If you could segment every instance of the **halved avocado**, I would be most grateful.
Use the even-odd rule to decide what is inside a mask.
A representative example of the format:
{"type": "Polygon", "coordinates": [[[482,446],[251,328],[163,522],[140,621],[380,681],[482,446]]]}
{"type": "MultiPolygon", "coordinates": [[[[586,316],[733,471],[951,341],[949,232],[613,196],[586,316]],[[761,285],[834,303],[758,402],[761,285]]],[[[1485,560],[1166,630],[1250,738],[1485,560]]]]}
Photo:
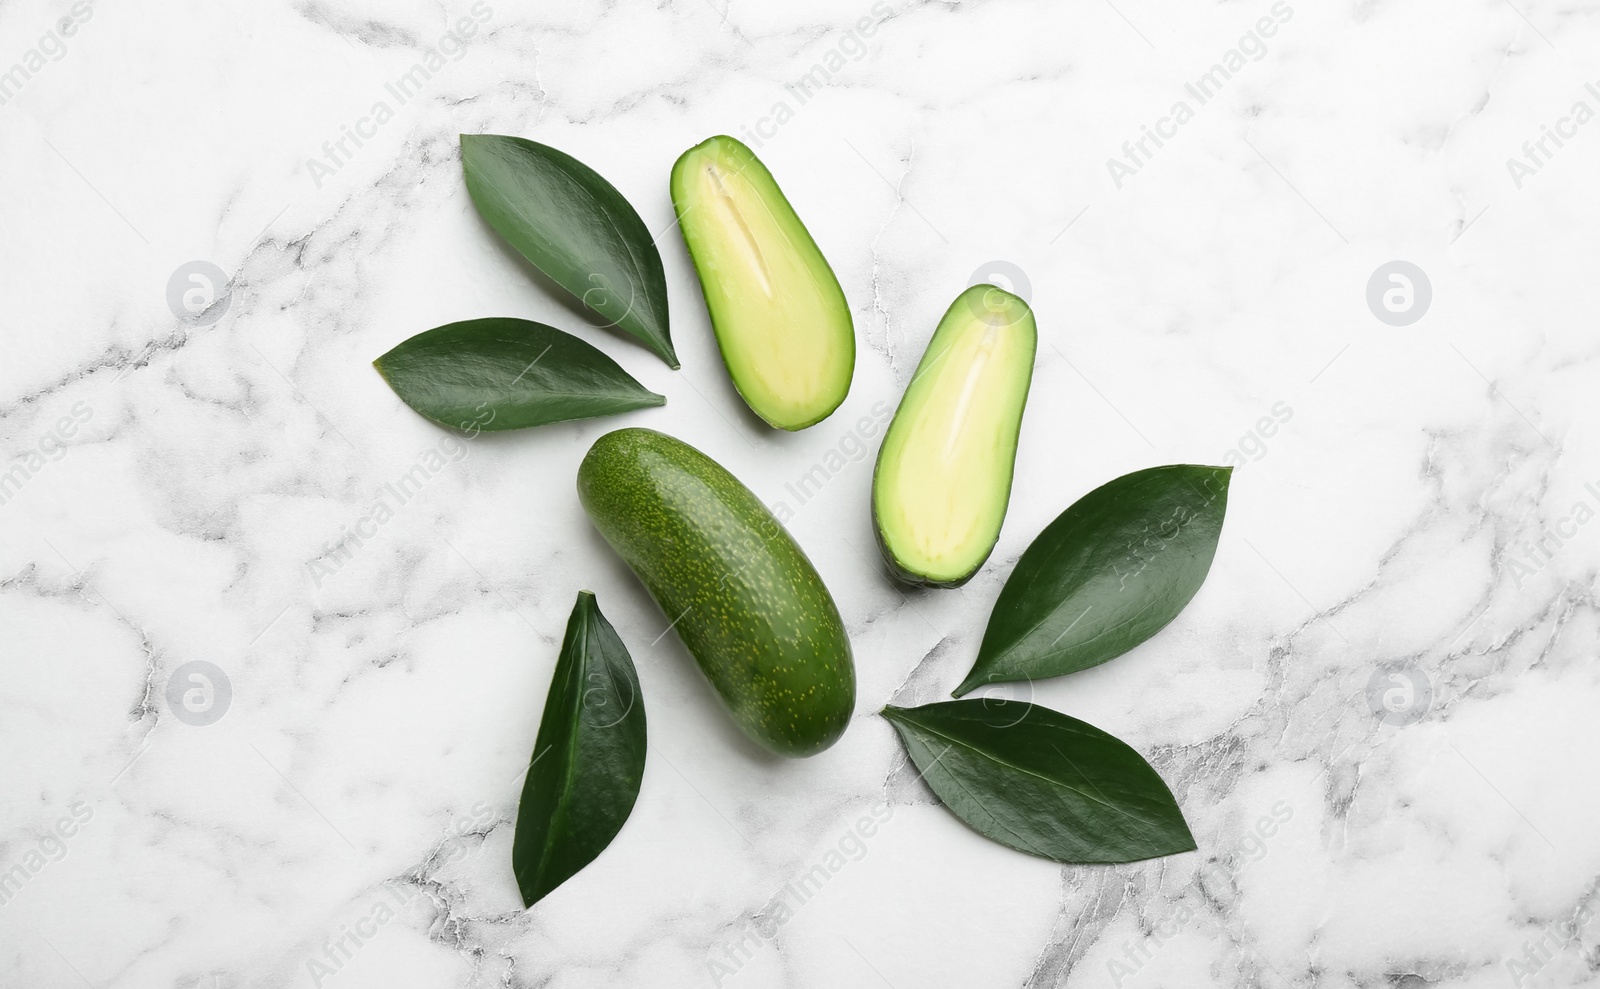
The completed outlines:
{"type": "Polygon", "coordinates": [[[697,271],[720,350],[734,385],[752,410],[770,425],[787,430],[802,429],[824,419],[842,403],[849,390],[856,356],[853,322],[848,303],[830,267],[767,169],[744,144],[728,136],[715,136],[686,151],[675,163],[671,178],[671,195],[686,245],[697,271]]]}
{"type": "Polygon", "coordinates": [[[1034,365],[1037,337],[1034,316],[1024,300],[995,286],[980,283],[959,295],[938,325],[886,433],[876,465],[873,486],[873,513],[879,546],[895,575],[908,583],[952,587],[965,583],[988,558],[997,540],[1008,505],[1019,432],[1034,365]]]}

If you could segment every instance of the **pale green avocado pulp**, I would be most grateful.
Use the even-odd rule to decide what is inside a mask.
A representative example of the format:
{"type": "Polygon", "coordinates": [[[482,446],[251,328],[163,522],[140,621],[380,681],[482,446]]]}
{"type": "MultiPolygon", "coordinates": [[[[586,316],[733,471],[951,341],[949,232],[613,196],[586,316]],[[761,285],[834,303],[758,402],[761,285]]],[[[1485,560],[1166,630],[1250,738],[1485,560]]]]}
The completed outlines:
{"type": "Polygon", "coordinates": [[[1021,419],[1031,381],[1037,338],[1035,319],[1025,301],[992,285],[977,285],[961,293],[942,318],[884,437],[874,476],[873,507],[880,548],[898,576],[911,582],[950,586],[962,584],[984,563],[997,541],[1008,504],[1021,419]]]}
{"type": "Polygon", "coordinates": [[[855,359],[854,325],[848,304],[832,270],[767,169],[745,145],[730,137],[717,135],[686,151],[673,166],[670,192],[684,238],[698,274],[720,351],[735,387],[753,411],[771,425],[788,430],[802,429],[829,416],[848,395],[855,359]]]}

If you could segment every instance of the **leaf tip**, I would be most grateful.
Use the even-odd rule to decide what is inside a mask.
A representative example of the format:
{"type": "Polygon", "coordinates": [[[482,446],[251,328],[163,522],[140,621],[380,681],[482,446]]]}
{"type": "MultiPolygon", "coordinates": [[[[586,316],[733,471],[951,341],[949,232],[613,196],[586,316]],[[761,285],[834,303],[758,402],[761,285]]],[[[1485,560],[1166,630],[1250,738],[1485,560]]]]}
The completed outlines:
{"type": "MultiPolygon", "coordinates": [[[[1198,851],[1198,845],[1186,817],[1184,817],[1180,808],[1178,812],[1179,821],[1182,827],[1188,843],[1187,847],[1179,850],[1181,851],[1198,851]]],[[[1173,800],[1175,807],[1177,803],[1175,796],[1173,800]]]]}

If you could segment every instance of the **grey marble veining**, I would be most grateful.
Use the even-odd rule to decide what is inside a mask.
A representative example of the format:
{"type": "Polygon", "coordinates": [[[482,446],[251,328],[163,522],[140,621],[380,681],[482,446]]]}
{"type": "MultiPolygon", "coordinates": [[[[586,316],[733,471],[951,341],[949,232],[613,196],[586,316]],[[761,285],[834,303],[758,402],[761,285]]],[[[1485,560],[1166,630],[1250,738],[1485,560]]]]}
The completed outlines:
{"type": "Polygon", "coordinates": [[[1600,476],[1595,319],[1600,23],[1584,5],[1400,3],[873,2],[467,3],[106,4],[26,1],[0,7],[0,290],[8,345],[0,362],[0,739],[0,984],[33,987],[530,986],[1506,987],[1587,985],[1600,969],[1596,590],[1600,476]],[[1124,867],[1061,867],[982,841],[936,805],[877,709],[943,698],[970,667],[994,595],[1031,537],[1075,498],[1119,473],[1171,461],[1236,465],[1228,521],[1209,583],[1173,625],[1129,655],[1077,676],[1006,688],[1125,737],[1168,779],[1195,830],[1199,852],[1124,867]],[[625,422],[681,435],[727,465],[783,516],[836,594],[856,648],[860,708],[840,745],[801,763],[762,756],[734,728],[644,592],[583,518],[572,480],[589,442],[625,422]],[[986,274],[1004,275],[1032,299],[1042,336],[1009,517],[990,563],[959,591],[901,590],[878,567],[866,499],[881,427],[949,299],[986,274]],[[795,436],[767,430],[742,406],[722,370],[665,187],[677,154],[718,131],[741,137],[765,159],[841,277],[861,344],[851,397],[832,418],[795,436]],[[639,666],[652,739],[639,805],[619,838],[591,867],[529,912],[508,869],[515,804],[567,612],[578,589],[593,588],[639,666]],[[460,180],[458,132],[516,133],[560,147],[602,170],[660,235],[682,372],[587,320],[477,218],[460,180]],[[519,315],[578,331],[669,402],[619,418],[468,439],[435,429],[397,401],[368,362],[422,328],[481,315],[519,315]]]}

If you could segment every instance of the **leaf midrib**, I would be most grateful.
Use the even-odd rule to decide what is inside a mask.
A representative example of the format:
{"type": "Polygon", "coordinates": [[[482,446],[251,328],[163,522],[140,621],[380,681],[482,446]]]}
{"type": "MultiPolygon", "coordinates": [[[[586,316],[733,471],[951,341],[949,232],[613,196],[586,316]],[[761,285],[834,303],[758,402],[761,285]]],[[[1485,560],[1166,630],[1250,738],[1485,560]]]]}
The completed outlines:
{"type": "MultiPolygon", "coordinates": [[[[581,722],[577,708],[581,705],[582,691],[566,691],[573,696],[562,698],[571,702],[568,713],[568,734],[565,752],[570,758],[565,759],[561,783],[556,800],[556,806],[540,857],[537,878],[543,885],[555,846],[559,823],[563,836],[576,771],[579,730],[581,722]]],[[[574,653],[579,660],[573,664],[580,685],[583,681],[582,674],[586,672],[589,655],[590,620],[589,609],[585,608],[574,653]]]]}
{"type": "MultiPolygon", "coordinates": [[[[592,208],[603,220],[615,243],[620,243],[628,257],[632,276],[638,279],[640,292],[646,296],[645,303],[654,315],[654,307],[651,303],[644,285],[645,279],[640,257],[636,253],[629,237],[620,229],[609,205],[601,201],[589,187],[584,176],[569,169],[567,162],[562,159],[538,153],[539,157],[546,163],[552,166],[584,196],[592,208]]],[[[529,216],[520,203],[511,205],[517,216],[526,226],[538,228],[537,218],[529,216]]],[[[631,310],[615,321],[620,325],[625,319],[638,325],[638,321],[629,319],[632,315],[631,310]]],[[[640,330],[653,339],[655,334],[643,326],[639,326],[640,330]]],[[[623,198],[619,190],[615,190],[619,198],[623,198]]],[[[574,294],[582,301],[582,293],[574,294]]]]}
{"type": "MultiPolygon", "coordinates": [[[[970,743],[935,729],[920,721],[907,719],[910,723],[927,732],[962,748],[971,751],[996,764],[1061,787],[1079,795],[1090,802],[1101,804],[1131,817],[1133,816],[1110,802],[1105,797],[1094,797],[1084,792],[1078,787],[1066,782],[1053,779],[1021,766],[1016,765],[970,743]]],[[[1087,734],[1064,726],[1061,730],[1088,737],[1087,734]]]]}

